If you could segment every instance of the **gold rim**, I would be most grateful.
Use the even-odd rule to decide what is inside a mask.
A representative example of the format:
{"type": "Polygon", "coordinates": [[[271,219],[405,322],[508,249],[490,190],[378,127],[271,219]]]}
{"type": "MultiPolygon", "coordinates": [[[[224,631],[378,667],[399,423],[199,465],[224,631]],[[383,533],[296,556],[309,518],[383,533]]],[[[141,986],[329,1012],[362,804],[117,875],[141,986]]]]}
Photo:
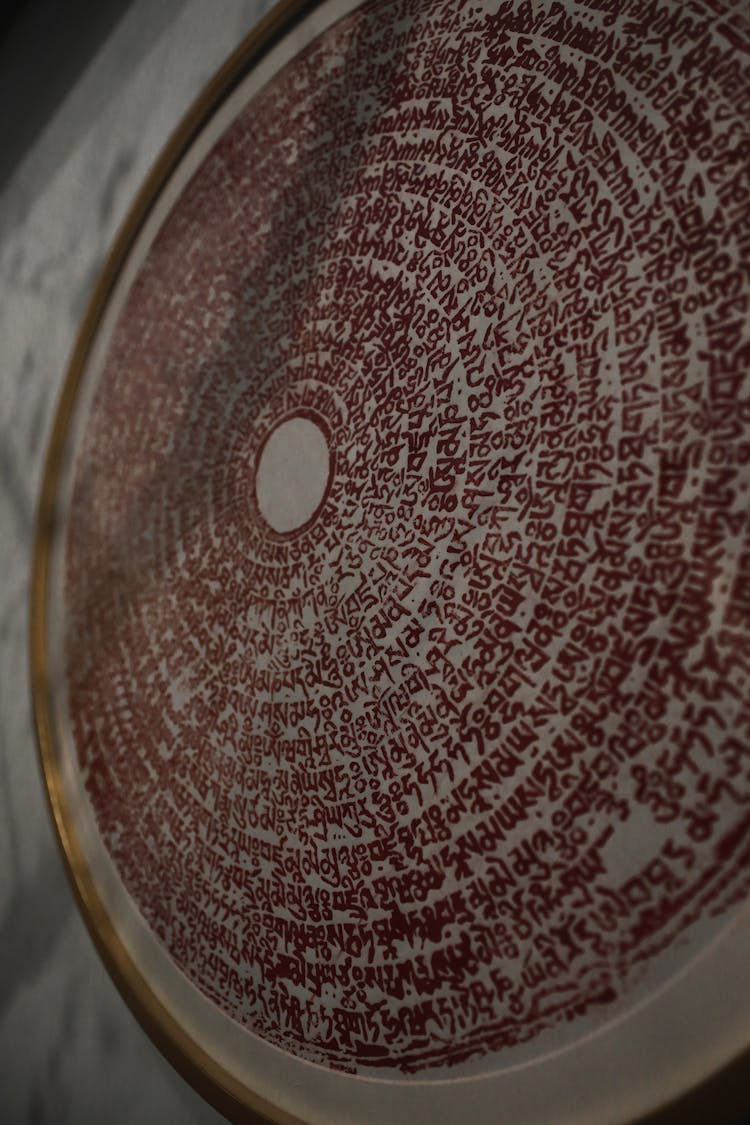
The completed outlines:
{"type": "MultiPolygon", "coordinates": [[[[48,803],[64,864],[77,903],[93,941],[123,999],[158,1049],[201,1096],[232,1121],[257,1125],[306,1125],[303,1121],[262,1098],[217,1063],[177,1022],[168,1009],[160,1002],[124,946],[102,904],[84,857],[62,787],[59,752],[53,730],[46,633],[50,549],[55,529],[55,512],[63,455],[83,373],[91,347],[114,288],[139,233],[170,175],[224,100],[262,57],[322,0],[280,0],[230,56],[194,102],[157,159],[120,228],[91,297],[68,364],[48,446],[37,510],[33,547],[30,608],[30,653],[32,704],[39,753],[48,803]]],[[[679,1098],[638,1119],[642,1125],[681,1125],[685,1122],[732,1121],[748,1110],[750,1083],[750,1046],[717,1072],[679,1098]]]]}

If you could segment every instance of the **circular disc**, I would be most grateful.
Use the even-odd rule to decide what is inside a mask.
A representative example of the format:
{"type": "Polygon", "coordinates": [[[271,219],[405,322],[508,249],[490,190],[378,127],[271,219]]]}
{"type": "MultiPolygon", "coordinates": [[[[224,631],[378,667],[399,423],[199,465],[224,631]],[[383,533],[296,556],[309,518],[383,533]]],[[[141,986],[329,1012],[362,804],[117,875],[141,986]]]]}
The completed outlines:
{"type": "Polygon", "coordinates": [[[156,171],[119,241],[84,327],[53,437],[41,508],[34,605],[36,706],[48,785],[83,909],[116,977],[168,1052],[226,1108],[251,1107],[279,1121],[331,1122],[539,1122],[631,1120],[679,1097],[731,1061],[750,1044],[750,544],[749,7],[715,0],[598,3],[340,1],[282,9],[212,86],[156,171]]]}

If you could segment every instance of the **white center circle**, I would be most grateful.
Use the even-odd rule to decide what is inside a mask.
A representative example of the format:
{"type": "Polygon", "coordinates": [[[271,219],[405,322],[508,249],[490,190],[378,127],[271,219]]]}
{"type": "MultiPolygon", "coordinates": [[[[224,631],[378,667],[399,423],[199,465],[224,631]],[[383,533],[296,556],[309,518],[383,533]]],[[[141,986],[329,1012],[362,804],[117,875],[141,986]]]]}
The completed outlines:
{"type": "Polygon", "coordinates": [[[330,472],[330,456],[327,439],[319,425],[307,416],[294,416],[281,423],[271,432],[262,449],[257,467],[255,485],[258,508],[265,521],[277,533],[289,533],[302,527],[313,518],[325,496],[330,472]]]}

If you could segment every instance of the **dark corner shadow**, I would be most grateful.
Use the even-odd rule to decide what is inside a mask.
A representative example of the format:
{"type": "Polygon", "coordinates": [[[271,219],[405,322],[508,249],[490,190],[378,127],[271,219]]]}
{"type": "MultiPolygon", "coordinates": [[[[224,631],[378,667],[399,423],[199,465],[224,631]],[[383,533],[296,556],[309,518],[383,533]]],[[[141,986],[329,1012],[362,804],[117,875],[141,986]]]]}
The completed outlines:
{"type": "MultiPolygon", "coordinates": [[[[0,115],[0,192],[5,188],[7,181],[71,91],[103,43],[129,11],[134,0],[21,0],[13,0],[0,11],[0,104],[7,110],[0,115]]],[[[149,33],[142,36],[141,50],[145,50],[153,39],[151,24],[156,19],[162,26],[185,1],[170,0],[149,8],[149,33]]],[[[80,133],[82,117],[95,118],[107,93],[99,89],[76,108],[77,120],[69,125],[80,133]]],[[[69,151],[75,137],[59,136],[59,142],[51,146],[48,175],[69,151]]],[[[123,64],[127,68],[135,46],[125,46],[123,64]]]]}

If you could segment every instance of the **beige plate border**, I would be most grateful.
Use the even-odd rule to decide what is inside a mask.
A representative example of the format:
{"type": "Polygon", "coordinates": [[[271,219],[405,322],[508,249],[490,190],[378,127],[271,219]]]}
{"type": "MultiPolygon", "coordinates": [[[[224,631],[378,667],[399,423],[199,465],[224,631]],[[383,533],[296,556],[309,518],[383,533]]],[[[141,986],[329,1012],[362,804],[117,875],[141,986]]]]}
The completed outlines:
{"type": "MultiPolygon", "coordinates": [[[[92,295],[69,361],[49,441],[37,509],[33,546],[30,609],[30,655],[32,700],[36,735],[48,802],[63,860],[79,908],[96,947],[123,999],[162,1054],[205,1099],[232,1121],[254,1125],[272,1121],[276,1125],[305,1125],[302,1121],[260,1097],[217,1063],[179,1024],[158,999],[128,953],[102,903],[84,857],[62,784],[60,752],[54,733],[48,665],[47,626],[50,552],[56,528],[56,507],[63,457],[83,374],[95,336],[115,286],[138,235],[169,176],[226,97],[273,46],[318,4],[321,0],[280,0],[228,59],[197,98],[162,151],[121,226],[92,295]]],[[[750,1046],[716,1074],[674,1102],[640,1119],[641,1125],[676,1125],[730,1122],[750,1109],[750,1046]]]]}

